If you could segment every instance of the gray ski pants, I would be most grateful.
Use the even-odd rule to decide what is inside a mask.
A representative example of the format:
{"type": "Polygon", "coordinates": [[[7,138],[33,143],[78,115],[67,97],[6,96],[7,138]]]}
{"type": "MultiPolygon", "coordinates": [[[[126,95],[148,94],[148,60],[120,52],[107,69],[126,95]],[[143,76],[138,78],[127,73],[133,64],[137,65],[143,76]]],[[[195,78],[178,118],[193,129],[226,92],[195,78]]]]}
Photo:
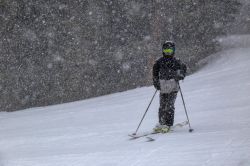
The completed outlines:
{"type": "Polygon", "coordinates": [[[178,92],[173,92],[169,93],[160,93],[160,106],[158,116],[159,114],[159,123],[162,125],[173,126],[174,120],[174,115],[175,107],[174,105],[177,95],[178,92]]]}

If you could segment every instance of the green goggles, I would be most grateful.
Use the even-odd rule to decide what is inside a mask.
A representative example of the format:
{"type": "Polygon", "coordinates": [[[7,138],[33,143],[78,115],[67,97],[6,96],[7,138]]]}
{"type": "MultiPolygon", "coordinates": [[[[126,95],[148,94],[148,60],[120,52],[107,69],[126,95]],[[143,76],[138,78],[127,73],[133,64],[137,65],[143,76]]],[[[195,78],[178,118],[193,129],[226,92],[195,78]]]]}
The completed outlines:
{"type": "Polygon", "coordinates": [[[168,49],[163,49],[163,52],[169,54],[170,54],[174,53],[174,49],[170,48],[166,48],[168,49]]]}

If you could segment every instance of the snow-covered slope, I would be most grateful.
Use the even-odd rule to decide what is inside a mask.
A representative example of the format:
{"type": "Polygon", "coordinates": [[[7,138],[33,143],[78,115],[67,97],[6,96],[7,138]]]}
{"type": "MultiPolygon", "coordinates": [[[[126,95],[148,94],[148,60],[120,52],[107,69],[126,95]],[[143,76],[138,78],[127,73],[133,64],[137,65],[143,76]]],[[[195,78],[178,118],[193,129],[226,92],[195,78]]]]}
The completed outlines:
{"type": "MultiPolygon", "coordinates": [[[[41,108],[37,108],[11,113],[0,113],[0,166],[250,166],[250,49],[244,48],[221,52],[216,59],[211,62],[202,70],[186,78],[181,84],[192,127],[196,130],[192,133],[188,133],[188,128],[181,128],[168,135],[155,135],[156,141],[146,143],[144,138],[130,141],[127,134],[134,132],[154,92],[153,87],[146,87],[83,101],[41,108]]],[[[153,102],[139,132],[150,131],[157,122],[158,96],[153,102]]],[[[176,122],[180,122],[186,119],[180,96],[179,94],[176,104],[176,122]]]]}

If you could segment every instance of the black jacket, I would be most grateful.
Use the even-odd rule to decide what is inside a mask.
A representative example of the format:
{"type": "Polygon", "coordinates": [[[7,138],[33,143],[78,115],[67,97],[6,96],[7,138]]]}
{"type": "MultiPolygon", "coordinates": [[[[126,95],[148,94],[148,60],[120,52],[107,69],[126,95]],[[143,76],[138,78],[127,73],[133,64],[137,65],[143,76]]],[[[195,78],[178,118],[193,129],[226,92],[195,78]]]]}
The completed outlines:
{"type": "Polygon", "coordinates": [[[153,83],[156,89],[160,90],[160,85],[159,80],[167,80],[174,79],[177,81],[178,81],[185,78],[187,68],[186,65],[179,60],[174,57],[168,58],[164,57],[160,57],[155,63],[153,67],[153,83]]]}

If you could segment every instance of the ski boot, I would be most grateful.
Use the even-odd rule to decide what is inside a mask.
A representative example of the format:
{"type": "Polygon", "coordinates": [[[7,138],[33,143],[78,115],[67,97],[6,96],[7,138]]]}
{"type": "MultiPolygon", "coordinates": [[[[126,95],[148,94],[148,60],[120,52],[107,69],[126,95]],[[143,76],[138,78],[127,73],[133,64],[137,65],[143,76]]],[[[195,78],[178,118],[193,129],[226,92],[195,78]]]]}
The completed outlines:
{"type": "Polygon", "coordinates": [[[171,129],[171,127],[166,125],[164,125],[161,130],[161,133],[168,133],[171,129]]]}
{"type": "Polygon", "coordinates": [[[156,133],[166,133],[170,131],[170,126],[157,124],[155,128],[152,130],[156,133]]]}

